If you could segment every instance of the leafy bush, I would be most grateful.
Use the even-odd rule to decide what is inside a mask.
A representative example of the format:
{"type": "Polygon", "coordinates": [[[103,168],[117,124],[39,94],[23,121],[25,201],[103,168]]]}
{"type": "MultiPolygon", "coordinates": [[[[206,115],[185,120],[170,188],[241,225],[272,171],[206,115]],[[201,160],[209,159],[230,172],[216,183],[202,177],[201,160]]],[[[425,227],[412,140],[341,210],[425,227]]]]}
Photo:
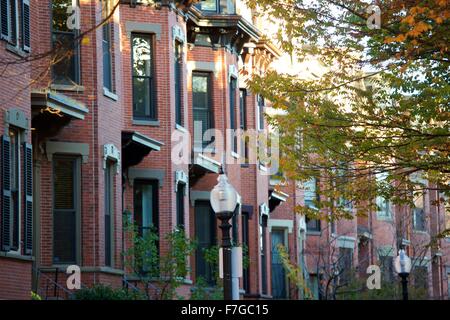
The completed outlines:
{"type": "Polygon", "coordinates": [[[223,291],[221,287],[216,286],[212,287],[208,285],[207,281],[202,277],[198,277],[195,285],[192,289],[191,300],[223,300],[223,291]]]}
{"type": "Polygon", "coordinates": [[[144,289],[147,299],[160,299],[164,300],[177,298],[176,289],[182,285],[186,276],[190,271],[186,260],[191,256],[196,246],[196,242],[187,238],[183,229],[177,229],[164,235],[164,239],[168,247],[163,253],[159,251],[160,237],[156,229],[147,230],[143,233],[138,230],[136,226],[129,223],[126,227],[132,241],[133,245],[127,250],[123,254],[125,258],[125,266],[138,278],[140,283],[144,289]]]}
{"type": "Polygon", "coordinates": [[[145,298],[143,295],[135,291],[128,291],[122,288],[115,289],[109,286],[101,284],[96,284],[91,287],[87,288],[83,288],[75,292],[72,298],[74,300],[141,300],[145,298]]]}

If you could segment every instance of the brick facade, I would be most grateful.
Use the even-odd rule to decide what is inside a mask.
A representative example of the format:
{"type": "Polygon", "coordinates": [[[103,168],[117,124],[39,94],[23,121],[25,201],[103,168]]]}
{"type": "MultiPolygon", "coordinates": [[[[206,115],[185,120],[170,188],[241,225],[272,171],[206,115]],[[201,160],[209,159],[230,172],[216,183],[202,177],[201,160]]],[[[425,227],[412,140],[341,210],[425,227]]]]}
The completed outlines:
{"type": "MultiPolygon", "coordinates": [[[[69,85],[53,84],[51,65],[52,57],[51,1],[31,0],[31,55],[0,40],[0,59],[21,61],[7,67],[0,77],[0,132],[7,135],[6,111],[17,109],[25,117],[28,128],[24,132],[22,141],[33,145],[33,253],[27,254],[22,245],[17,253],[0,251],[0,299],[29,299],[31,290],[47,298],[67,298],[69,292],[66,288],[66,264],[55,262],[54,224],[57,204],[55,197],[55,159],[62,157],[77,159],[75,216],[79,219],[76,227],[76,260],[72,263],[81,266],[83,287],[98,283],[121,287],[127,271],[121,255],[132,243],[124,237],[123,213],[135,211],[135,182],[143,180],[157,181],[158,231],[161,238],[176,227],[177,212],[176,173],[182,172],[189,177],[188,189],[184,198],[184,230],[190,238],[195,239],[200,231],[195,229],[196,205],[195,196],[208,194],[217,182],[218,172],[195,163],[196,151],[190,147],[174,153],[181,137],[192,143],[194,130],[192,73],[196,71],[211,73],[211,103],[214,127],[223,133],[230,126],[230,75],[239,70],[238,89],[245,89],[243,72],[262,73],[277,59],[279,52],[264,41],[258,29],[239,15],[204,15],[199,9],[178,7],[180,1],[163,1],[158,6],[131,5],[129,1],[122,1],[112,16],[111,57],[113,90],[105,90],[103,80],[103,28],[99,27],[85,35],[79,42],[79,82],[69,85]],[[137,121],[133,116],[133,96],[131,35],[136,34],[151,34],[155,102],[157,121],[137,121]],[[106,264],[105,187],[105,160],[114,164],[112,203],[112,264],[106,264]],[[183,127],[176,125],[174,50],[176,29],[183,34],[181,96],[183,127]],[[209,35],[213,45],[197,44],[193,39],[200,34],[209,35]],[[112,146],[120,151],[120,158],[105,156],[105,146],[112,146]],[[123,158],[140,158],[132,165],[124,166],[123,158]],[[181,164],[174,161],[177,157],[190,160],[181,164]],[[134,149],[126,149],[130,143],[138,144],[134,149]],[[131,136],[140,138],[135,141],[127,140],[131,136]],[[25,59],[40,55],[40,59],[25,59]]],[[[231,182],[241,197],[241,208],[248,216],[248,288],[244,292],[244,279],[240,279],[241,297],[247,299],[268,299],[274,297],[296,299],[304,295],[278,271],[275,246],[282,241],[287,248],[292,263],[304,265],[305,272],[311,276],[317,275],[315,264],[318,254],[335,255],[340,242],[330,240],[341,237],[353,243],[352,260],[354,266],[378,263],[378,248],[397,247],[395,222],[408,210],[395,207],[392,221],[381,221],[373,214],[368,217],[338,222],[333,234],[323,221],[320,233],[306,231],[304,218],[295,214],[294,206],[303,204],[303,192],[297,183],[290,181],[280,186],[272,182],[263,165],[252,163],[245,165],[237,163],[223,166],[231,182]],[[369,230],[369,237],[363,248],[358,246],[364,237],[359,230],[369,230]],[[269,208],[267,226],[263,227],[265,208],[269,208]],[[264,260],[260,249],[265,246],[264,260]]],[[[450,268],[450,245],[444,238],[441,242],[442,259],[432,249],[425,254],[430,264],[427,275],[429,295],[437,299],[447,297],[450,268]]],[[[100,1],[81,1],[81,34],[102,22],[102,6],[100,1]]],[[[431,235],[442,231],[445,220],[444,208],[431,206],[429,197],[425,210],[429,215],[428,225],[431,235]]],[[[258,102],[255,94],[247,90],[245,120],[248,129],[258,129],[258,102]]],[[[188,297],[197,280],[196,258],[192,257],[189,262],[191,271],[179,293],[188,297]]],[[[213,168],[223,161],[219,144],[218,153],[207,156],[213,168]]],[[[235,90],[235,120],[238,128],[241,122],[239,108],[239,90],[235,90]]],[[[25,239],[24,204],[20,202],[21,240],[25,239]]],[[[240,214],[237,220],[238,243],[244,242],[240,214]]],[[[409,237],[413,243],[429,239],[429,235],[424,233],[409,237]]],[[[167,252],[167,243],[161,239],[160,254],[167,252]]],[[[224,138],[225,146],[230,147],[230,138],[224,138]]],[[[231,159],[239,160],[239,155],[227,155],[231,159]]],[[[408,235],[415,233],[408,228],[408,235]]]]}

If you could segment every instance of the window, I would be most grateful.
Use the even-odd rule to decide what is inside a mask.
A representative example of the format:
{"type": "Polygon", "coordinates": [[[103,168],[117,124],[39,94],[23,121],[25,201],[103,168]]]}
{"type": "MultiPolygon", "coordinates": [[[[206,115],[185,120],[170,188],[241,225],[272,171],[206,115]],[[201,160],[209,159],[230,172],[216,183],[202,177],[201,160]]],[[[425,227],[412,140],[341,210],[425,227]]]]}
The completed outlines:
{"type": "MultiPolygon", "coordinates": [[[[230,128],[234,133],[237,128],[236,117],[236,93],[237,81],[235,78],[231,78],[229,86],[230,86],[230,102],[229,100],[230,106],[230,128]]],[[[232,146],[231,150],[235,152],[237,152],[237,138],[236,134],[233,134],[232,137],[232,146]]]]}
{"type": "Polygon", "coordinates": [[[341,164],[341,169],[338,169],[336,181],[336,186],[337,190],[341,193],[341,196],[338,198],[337,205],[344,208],[346,210],[352,210],[353,206],[352,200],[345,198],[347,185],[349,184],[350,175],[351,175],[350,171],[350,167],[346,164],[341,164]]]}
{"type": "MultiPolygon", "coordinates": [[[[248,256],[250,252],[249,247],[249,213],[244,211],[243,211],[241,215],[241,220],[242,228],[241,226],[242,243],[245,247],[247,251],[246,251],[248,256]]],[[[250,271],[248,265],[247,267],[243,269],[243,288],[247,294],[250,290],[250,271]]]]}
{"type": "Polygon", "coordinates": [[[380,219],[391,219],[392,217],[391,203],[383,197],[381,196],[377,196],[376,198],[377,212],[377,217],[380,219]]]}
{"type": "Polygon", "coordinates": [[[13,47],[19,48],[19,40],[22,41],[22,50],[26,52],[30,52],[30,4],[29,0],[2,0],[0,3],[0,38],[9,42],[13,47]],[[19,18],[19,13],[21,14],[20,19],[19,18]],[[20,40],[19,38],[19,32],[20,33],[20,40]]]}
{"type": "Polygon", "coordinates": [[[157,116],[156,111],[156,102],[155,104],[156,93],[154,79],[153,50],[153,36],[149,34],[132,34],[132,75],[133,97],[133,118],[139,120],[156,120],[157,116]]]}
{"type": "MultiPolygon", "coordinates": [[[[304,189],[304,200],[305,206],[309,208],[316,209],[316,205],[315,203],[319,201],[320,197],[317,191],[318,189],[318,181],[315,177],[303,183],[304,189]]],[[[321,224],[320,220],[316,219],[311,219],[306,216],[307,231],[321,231],[321,224]]]]}
{"type": "Polygon", "coordinates": [[[18,251],[20,243],[20,201],[19,197],[20,183],[20,140],[19,131],[14,128],[10,127],[7,136],[4,136],[2,142],[2,160],[3,164],[2,169],[2,222],[2,250],[7,251],[18,251]]]}
{"type": "Polygon", "coordinates": [[[381,256],[379,257],[383,280],[387,282],[391,282],[395,280],[394,277],[393,261],[393,257],[389,256],[381,256]]]}
{"type": "Polygon", "coordinates": [[[148,232],[152,231],[157,232],[159,224],[159,215],[158,192],[158,182],[151,180],[136,180],[134,186],[134,220],[140,235],[143,236],[148,232]]]}
{"type": "Polygon", "coordinates": [[[414,202],[415,206],[412,211],[413,211],[413,229],[417,231],[425,231],[427,230],[426,225],[426,221],[424,207],[425,198],[425,194],[421,194],[416,198],[414,202]]]}
{"type": "Polygon", "coordinates": [[[185,207],[184,203],[185,199],[185,191],[186,187],[185,184],[183,184],[179,183],[177,188],[176,197],[177,222],[176,223],[178,227],[184,227],[185,225],[185,221],[184,217],[185,211],[185,207]]]}
{"type": "Polygon", "coordinates": [[[11,250],[15,251],[19,250],[20,228],[20,216],[19,193],[20,187],[19,183],[20,177],[20,142],[19,131],[11,128],[10,127],[9,132],[11,147],[11,155],[10,159],[11,167],[11,209],[12,207],[11,214],[12,218],[11,222],[12,238],[12,245],[11,250]]]}
{"type": "Polygon", "coordinates": [[[196,5],[199,9],[208,13],[216,13],[231,14],[235,14],[236,12],[236,0],[203,0],[196,4],[196,5]]]}
{"type": "Polygon", "coordinates": [[[264,98],[260,95],[257,96],[258,114],[258,120],[257,118],[258,124],[258,130],[263,130],[264,128],[264,114],[265,102],[264,98]]]}
{"type": "Polygon", "coordinates": [[[113,264],[114,248],[113,244],[114,240],[114,201],[114,170],[115,164],[110,161],[107,161],[105,171],[105,217],[104,221],[105,225],[105,265],[112,267],[113,264]]]}
{"type": "Polygon", "coordinates": [[[353,250],[350,248],[339,248],[339,264],[340,284],[344,284],[351,280],[350,279],[352,274],[353,258],[353,250]]]}
{"type": "MultiPolygon", "coordinates": [[[[239,92],[239,96],[240,102],[239,100],[240,121],[240,129],[243,131],[247,130],[247,123],[246,119],[247,113],[247,106],[246,101],[247,93],[246,89],[240,89],[239,92]]],[[[242,142],[242,155],[245,160],[244,162],[246,165],[249,161],[249,150],[248,146],[249,142],[247,136],[242,142]]]]}
{"type": "MultiPolygon", "coordinates": [[[[390,220],[392,217],[392,211],[391,202],[384,197],[379,195],[378,195],[375,200],[376,201],[377,211],[377,218],[380,219],[390,220]]],[[[378,183],[383,183],[385,179],[386,181],[387,175],[388,174],[382,173],[383,174],[378,174],[376,175],[376,179],[378,183]]]]}
{"type": "Polygon", "coordinates": [[[212,140],[207,140],[203,141],[203,137],[205,132],[209,129],[213,128],[212,119],[212,108],[211,85],[211,77],[210,73],[203,73],[195,72],[193,75],[193,82],[192,86],[193,94],[193,108],[194,130],[194,146],[200,146],[203,148],[210,144],[212,140]],[[197,132],[196,127],[196,123],[199,123],[201,127],[201,132],[197,132]],[[199,138],[198,133],[202,133],[199,138]]]}
{"type": "Polygon", "coordinates": [[[310,274],[309,277],[309,286],[311,289],[312,298],[315,300],[321,300],[320,289],[319,280],[319,276],[318,278],[317,274],[310,274]]]}
{"type": "MultiPolygon", "coordinates": [[[[113,80],[114,76],[113,67],[113,44],[114,24],[111,18],[108,22],[104,23],[102,27],[102,38],[103,60],[103,86],[110,92],[114,92],[113,80]]],[[[110,16],[114,5],[111,0],[102,0],[102,19],[105,20],[110,16]]]]}
{"type": "Polygon", "coordinates": [[[205,249],[209,249],[216,244],[216,219],[211,207],[209,201],[195,201],[195,237],[198,242],[195,259],[196,259],[196,278],[202,277],[208,284],[213,285],[215,281],[213,271],[213,266],[208,263],[205,258],[205,249]]]}
{"type": "Polygon", "coordinates": [[[29,0],[3,0],[0,2],[1,22],[0,20],[1,39],[8,41],[13,47],[19,48],[19,40],[23,40],[21,42],[23,51],[28,52],[30,51],[30,5],[29,0]],[[18,38],[20,33],[20,39],[18,38]]]}
{"type": "Polygon", "coordinates": [[[428,268],[425,266],[415,266],[413,270],[414,287],[417,289],[428,289],[428,268]]]}
{"type": "Polygon", "coordinates": [[[266,214],[261,217],[260,232],[260,248],[261,266],[261,270],[262,290],[262,294],[267,294],[267,245],[266,241],[267,237],[267,222],[268,218],[266,214]]]}
{"type": "Polygon", "coordinates": [[[80,202],[79,201],[80,188],[79,177],[79,159],[75,158],[58,156],[54,157],[53,166],[53,260],[54,264],[77,264],[79,247],[78,245],[79,231],[78,223],[80,202]]]}
{"type": "Polygon", "coordinates": [[[5,251],[15,251],[21,254],[32,255],[32,245],[33,241],[32,236],[32,146],[22,141],[23,131],[10,125],[6,135],[2,136],[0,164],[1,181],[0,214],[1,219],[0,224],[1,228],[0,233],[0,250],[5,251]],[[21,145],[23,146],[23,157],[21,157],[21,145]],[[21,210],[21,201],[23,201],[23,213],[21,210]],[[20,177],[23,177],[23,187],[22,185],[20,177]],[[23,159],[23,165],[21,165],[21,158],[23,159]],[[21,231],[23,226],[23,232],[21,231]]]}
{"type": "Polygon", "coordinates": [[[175,40],[175,55],[174,59],[175,91],[175,100],[176,120],[176,124],[183,126],[183,102],[182,104],[183,98],[182,92],[183,84],[183,56],[182,54],[183,50],[183,46],[181,42],[175,40]]]}
{"type": "Polygon", "coordinates": [[[52,0],[52,42],[55,53],[53,59],[55,62],[52,67],[53,77],[54,84],[71,85],[79,84],[80,80],[79,63],[79,56],[78,33],[75,28],[69,29],[67,23],[69,7],[76,7],[78,3],[76,0],[52,0]]]}

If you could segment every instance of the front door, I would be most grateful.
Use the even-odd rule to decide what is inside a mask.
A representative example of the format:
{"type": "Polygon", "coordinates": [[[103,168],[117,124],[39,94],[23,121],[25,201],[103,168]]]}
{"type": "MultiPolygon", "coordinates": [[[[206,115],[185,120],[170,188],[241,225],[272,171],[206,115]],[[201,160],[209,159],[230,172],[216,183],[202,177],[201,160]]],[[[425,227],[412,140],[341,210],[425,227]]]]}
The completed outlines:
{"type": "Polygon", "coordinates": [[[271,233],[272,245],[272,259],[271,263],[272,269],[272,295],[274,299],[287,299],[286,280],[286,274],[282,262],[280,254],[278,247],[279,243],[285,246],[285,234],[284,230],[277,230],[273,229],[271,233]]]}

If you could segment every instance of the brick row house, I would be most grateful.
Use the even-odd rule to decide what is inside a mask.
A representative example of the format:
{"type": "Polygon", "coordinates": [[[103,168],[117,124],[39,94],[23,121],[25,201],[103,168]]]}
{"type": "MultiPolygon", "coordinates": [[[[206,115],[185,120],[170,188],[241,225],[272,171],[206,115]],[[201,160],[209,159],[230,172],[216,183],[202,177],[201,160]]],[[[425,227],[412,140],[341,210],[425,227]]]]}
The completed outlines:
{"type": "MultiPolygon", "coordinates": [[[[233,223],[233,240],[248,247],[249,266],[243,271],[239,286],[242,299],[295,299],[304,297],[304,292],[288,279],[278,252],[278,243],[287,247],[292,262],[301,266],[316,298],[320,295],[319,284],[323,271],[315,268],[319,243],[337,239],[328,247],[335,246],[346,258],[347,266],[378,263],[383,256],[395,256],[400,231],[395,223],[408,209],[386,206],[388,213],[373,213],[370,217],[338,222],[329,229],[324,221],[308,221],[293,212],[296,205],[305,205],[315,197],[313,183],[308,186],[290,181],[283,183],[270,176],[268,166],[262,161],[247,161],[250,146],[225,133],[228,128],[263,132],[268,127],[263,115],[270,104],[246,87],[245,80],[253,74],[262,74],[276,63],[282,54],[265,36],[252,12],[237,0],[206,0],[201,2],[162,0],[151,4],[147,1],[0,0],[1,23],[0,62],[4,70],[0,76],[1,187],[0,247],[0,299],[29,299],[31,290],[51,299],[66,292],[67,266],[78,265],[81,269],[83,286],[101,283],[119,287],[134,280],[126,270],[122,254],[130,245],[125,236],[123,219],[132,219],[141,230],[155,228],[160,236],[160,253],[168,249],[163,236],[181,224],[187,236],[198,241],[198,248],[189,261],[191,272],[186,278],[180,293],[187,295],[200,277],[212,282],[212,275],[201,249],[217,244],[219,234],[216,219],[208,201],[222,165],[239,196],[239,203],[233,223]],[[217,128],[223,135],[199,139],[207,130],[217,128]]],[[[413,225],[402,228],[401,241],[413,250],[414,235],[424,238],[443,229],[445,219],[443,207],[430,206],[433,195],[428,195],[414,213],[413,225]],[[430,218],[422,221],[421,214],[430,218]]],[[[421,261],[430,297],[445,297],[450,266],[448,249],[443,238],[440,251],[427,251],[421,261]]]]}

